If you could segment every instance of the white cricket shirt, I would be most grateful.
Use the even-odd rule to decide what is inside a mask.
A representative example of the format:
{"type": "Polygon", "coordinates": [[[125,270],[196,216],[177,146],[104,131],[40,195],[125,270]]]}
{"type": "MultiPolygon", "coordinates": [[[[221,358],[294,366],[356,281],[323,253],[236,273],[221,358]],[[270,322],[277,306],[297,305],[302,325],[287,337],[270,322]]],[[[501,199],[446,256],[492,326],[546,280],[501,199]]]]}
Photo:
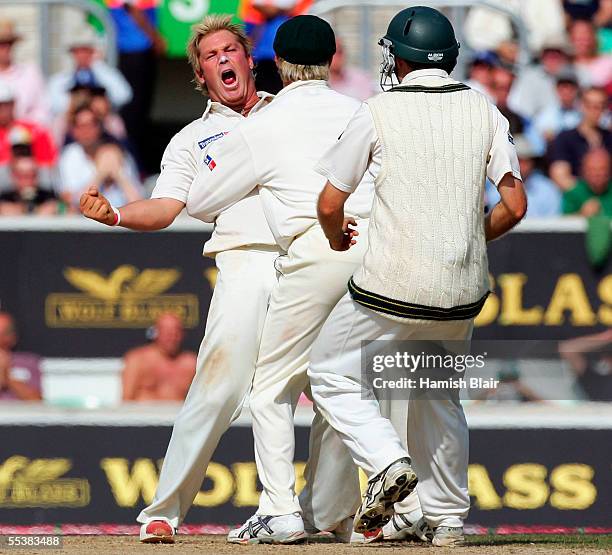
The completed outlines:
{"type": "MultiPolygon", "coordinates": [[[[161,171],[152,194],[150,198],[171,198],[186,204],[191,186],[200,168],[205,166],[206,154],[208,147],[234,129],[245,117],[224,105],[209,100],[203,116],[189,124],[176,134],[169,143],[162,158],[161,171]]],[[[215,253],[240,247],[261,245],[274,247],[276,243],[264,215],[256,190],[213,218],[200,218],[215,225],[211,239],[204,244],[204,254],[213,257],[215,253]]],[[[267,93],[258,93],[261,99],[250,112],[249,117],[268,104],[273,97],[267,93]]]]}
{"type": "MultiPolygon", "coordinates": [[[[259,186],[259,194],[269,226],[280,247],[287,250],[293,239],[317,223],[316,207],[318,196],[325,184],[326,179],[315,171],[316,164],[326,151],[335,144],[351,118],[360,106],[360,102],[332,90],[325,81],[298,81],[284,88],[266,109],[243,121],[224,139],[211,145],[205,163],[189,192],[187,208],[190,215],[201,219],[219,214],[259,186]]],[[[362,184],[346,205],[346,213],[357,218],[368,218],[371,210],[374,178],[377,168],[372,164],[362,175],[362,184]]]]}
{"type": "MultiPolygon", "coordinates": [[[[316,170],[325,177],[339,190],[351,193],[356,190],[365,173],[379,170],[382,162],[382,149],[370,108],[364,102],[352,119],[340,139],[324,156],[317,165],[316,170]]],[[[510,134],[508,121],[494,105],[490,103],[490,111],[497,124],[490,152],[490,156],[487,168],[487,176],[497,186],[506,173],[511,173],[516,179],[521,179],[520,169],[514,145],[510,134]]],[[[438,69],[427,69],[410,72],[402,81],[402,85],[425,85],[439,86],[454,82],[445,71],[438,69]]]]}

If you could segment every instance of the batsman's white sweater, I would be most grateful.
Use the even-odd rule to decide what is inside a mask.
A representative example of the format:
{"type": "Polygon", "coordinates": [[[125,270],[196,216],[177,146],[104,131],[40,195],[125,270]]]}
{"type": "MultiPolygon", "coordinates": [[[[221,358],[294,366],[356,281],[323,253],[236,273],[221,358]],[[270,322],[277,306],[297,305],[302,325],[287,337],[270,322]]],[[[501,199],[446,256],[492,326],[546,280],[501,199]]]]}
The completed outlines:
{"type": "MultiPolygon", "coordinates": [[[[484,96],[468,89],[446,94],[429,92],[425,86],[421,93],[398,88],[396,92],[379,95],[368,102],[382,147],[382,170],[377,180],[372,223],[369,233],[369,247],[362,266],[353,278],[354,290],[367,303],[370,296],[373,303],[385,305],[384,315],[392,318],[455,319],[472,318],[479,312],[488,292],[488,261],[484,232],[484,201],[482,190],[486,176],[487,158],[481,154],[490,150],[497,122],[484,96]],[[398,95],[404,95],[409,102],[398,102],[398,95]]],[[[451,83],[448,90],[463,86],[451,83]]]]}

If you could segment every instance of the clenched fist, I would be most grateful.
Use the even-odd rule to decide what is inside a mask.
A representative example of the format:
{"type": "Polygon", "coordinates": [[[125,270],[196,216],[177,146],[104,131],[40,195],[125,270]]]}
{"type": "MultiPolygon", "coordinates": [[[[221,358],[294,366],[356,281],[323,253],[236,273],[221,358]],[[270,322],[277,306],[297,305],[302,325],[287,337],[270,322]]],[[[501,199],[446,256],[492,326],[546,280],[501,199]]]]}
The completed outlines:
{"type": "Polygon", "coordinates": [[[95,186],[92,186],[80,198],[80,211],[86,217],[107,225],[112,226],[116,223],[117,217],[108,200],[101,194],[95,186]]]}

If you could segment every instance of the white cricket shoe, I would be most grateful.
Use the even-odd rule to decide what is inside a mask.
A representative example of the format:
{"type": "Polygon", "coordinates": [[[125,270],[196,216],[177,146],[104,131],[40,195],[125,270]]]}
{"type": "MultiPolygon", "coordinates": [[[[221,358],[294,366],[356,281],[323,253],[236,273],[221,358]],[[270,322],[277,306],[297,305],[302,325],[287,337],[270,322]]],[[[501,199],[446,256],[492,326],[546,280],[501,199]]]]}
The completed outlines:
{"type": "Polygon", "coordinates": [[[358,533],[353,530],[351,535],[350,542],[352,544],[364,544],[373,542],[379,540],[379,538],[382,538],[382,528],[378,528],[372,531],[368,531],[362,534],[358,533]]]}
{"type": "Polygon", "coordinates": [[[357,512],[354,525],[355,532],[362,534],[382,527],[390,520],[394,510],[394,504],[403,500],[415,489],[418,479],[410,464],[410,458],[400,458],[369,481],[366,492],[364,493],[362,503],[357,512]]]}
{"type": "Polygon", "coordinates": [[[381,528],[362,534],[353,533],[352,543],[369,543],[385,541],[420,541],[430,543],[433,536],[433,532],[423,517],[416,519],[412,518],[412,523],[408,514],[402,513],[395,513],[391,518],[391,520],[381,528]]]}
{"type": "Polygon", "coordinates": [[[173,544],[174,542],[175,530],[171,524],[166,519],[154,519],[142,525],[140,531],[140,541],[143,543],[160,543],[173,544]]]}
{"type": "Polygon", "coordinates": [[[399,541],[407,540],[412,541],[419,540],[423,542],[431,542],[433,537],[433,531],[429,526],[424,518],[422,517],[411,522],[410,515],[403,513],[395,513],[390,520],[382,529],[382,540],[399,541]]]}
{"type": "Polygon", "coordinates": [[[230,530],[227,537],[228,543],[247,544],[257,544],[261,543],[274,544],[287,544],[296,543],[306,539],[306,535],[303,521],[299,513],[294,513],[290,514],[278,516],[254,515],[247,520],[241,527],[230,530]]]}
{"type": "Polygon", "coordinates": [[[465,540],[463,531],[463,527],[454,527],[440,526],[435,529],[432,544],[437,547],[455,547],[465,545],[465,540]]]}

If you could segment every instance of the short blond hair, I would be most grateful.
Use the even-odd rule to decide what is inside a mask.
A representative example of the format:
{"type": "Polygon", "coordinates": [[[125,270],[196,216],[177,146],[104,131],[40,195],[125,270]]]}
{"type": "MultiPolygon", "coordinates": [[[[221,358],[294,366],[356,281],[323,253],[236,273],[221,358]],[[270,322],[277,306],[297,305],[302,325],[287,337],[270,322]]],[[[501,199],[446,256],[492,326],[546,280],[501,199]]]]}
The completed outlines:
{"type": "Polygon", "coordinates": [[[292,83],[297,81],[320,80],[328,81],[329,77],[330,63],[323,65],[311,65],[293,64],[279,57],[277,61],[278,72],[283,83],[292,83]]]}
{"type": "Polygon", "coordinates": [[[197,90],[202,91],[204,95],[208,93],[206,85],[202,85],[197,78],[201,74],[201,69],[199,61],[199,44],[203,38],[216,32],[223,31],[227,31],[233,34],[243,47],[247,56],[251,56],[251,44],[246,34],[242,25],[232,22],[232,15],[207,15],[203,20],[192,27],[192,34],[187,45],[187,50],[188,60],[194,73],[194,82],[197,90]]]}

